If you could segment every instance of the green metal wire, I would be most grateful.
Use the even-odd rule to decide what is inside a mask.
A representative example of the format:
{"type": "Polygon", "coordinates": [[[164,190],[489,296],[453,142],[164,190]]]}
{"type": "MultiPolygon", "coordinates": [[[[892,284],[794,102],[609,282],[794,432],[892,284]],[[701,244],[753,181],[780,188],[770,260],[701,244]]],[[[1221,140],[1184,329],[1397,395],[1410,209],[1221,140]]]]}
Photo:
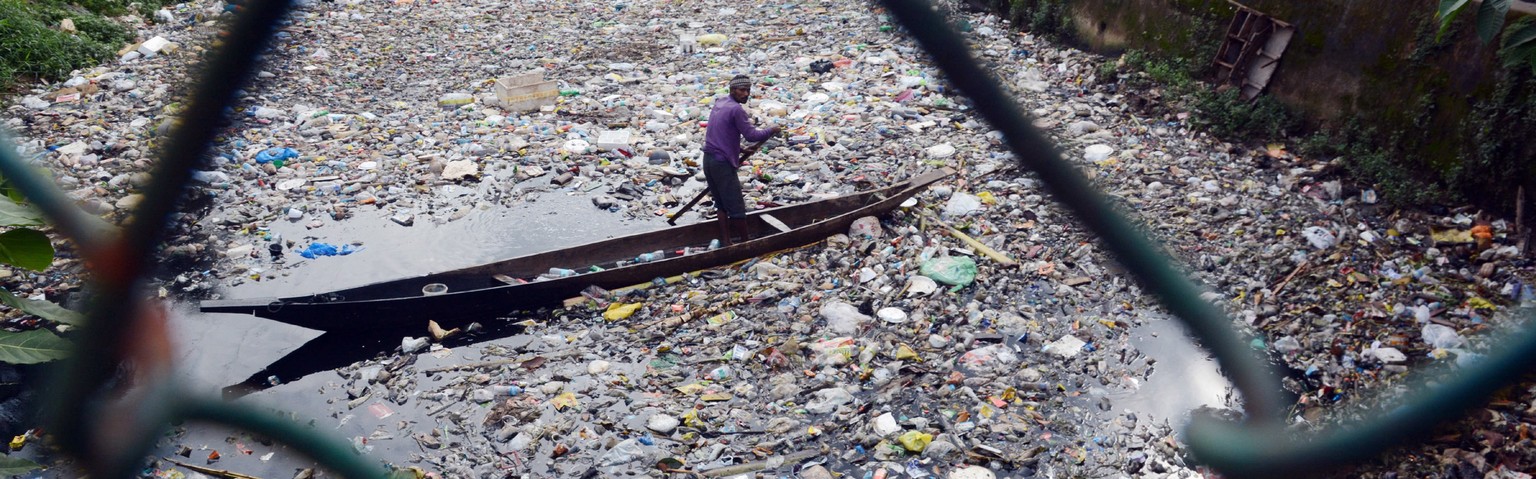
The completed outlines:
{"type": "MultiPolygon", "coordinates": [[[[94,477],[129,477],[138,466],[136,458],[102,450],[92,439],[91,424],[101,422],[105,402],[103,386],[112,380],[124,350],[123,340],[139,315],[140,278],[146,275],[170,214],[213,136],[217,126],[223,124],[222,111],[255,69],[257,55],[265,47],[269,32],[287,10],[289,1],[252,1],[233,24],[223,46],[210,61],[187,108],[162,151],[146,193],[127,228],[114,242],[86,254],[94,259],[94,295],[90,299],[90,320],[80,332],[78,353],[63,361],[45,393],[44,412],[61,447],[84,458],[94,477]]],[[[129,432],[150,443],[165,425],[129,432]]]]}
{"type": "Polygon", "coordinates": [[[1270,369],[1230,327],[1230,320],[1211,304],[1200,299],[1201,290],[1171,265],[1163,251],[1136,231],[1089,183],[1081,173],[1064,160],[1051,143],[1035,128],[993,77],[974,60],[963,40],[927,2],[918,0],[885,0],[885,4],[931,56],[950,82],[972,99],[976,112],[1004,135],[1005,142],[1022,166],[1036,172],[1044,182],[1048,191],[1070,210],[1092,231],[1097,234],[1120,263],[1128,270],[1175,315],[1185,320],[1186,325],[1232,374],[1232,381],[1243,396],[1246,411],[1251,418],[1264,422],[1277,420],[1283,408],[1278,379],[1270,369]]]}
{"type": "Polygon", "coordinates": [[[110,226],[98,218],[87,214],[78,208],[45,176],[40,174],[17,156],[8,135],[0,131],[0,177],[5,177],[15,189],[20,192],[49,219],[54,228],[71,239],[83,250],[100,250],[109,240],[110,226]]]}
{"type": "MultiPolygon", "coordinates": [[[[129,440],[118,446],[97,444],[90,425],[103,423],[108,388],[119,366],[125,334],[139,315],[139,279],[149,271],[153,251],[195,166],[205,153],[237,90],[249,77],[274,27],[290,6],[287,0],[248,2],[210,63],[189,106],[164,151],[135,219],[119,237],[109,236],[98,220],[80,211],[44,177],[31,170],[0,137],[0,172],[94,262],[95,292],[76,353],[57,368],[45,400],[52,431],[64,450],[85,461],[94,477],[132,477],[163,430],[172,422],[189,419],[220,423],[264,435],[292,446],[343,477],[386,477],[389,471],[355,453],[346,443],[272,413],[190,394],[168,382],[146,385],[126,422],[129,440]]],[[[1242,395],[1247,418],[1243,424],[1198,419],[1185,431],[1196,458],[1230,476],[1286,476],[1312,473],[1372,457],[1407,440],[1427,435],[1433,425],[1454,418],[1504,385],[1515,382],[1536,357],[1536,330],[1520,333],[1478,365],[1432,387],[1424,378],[1421,398],[1374,418],[1307,437],[1294,437],[1283,429],[1285,405],[1276,375],[1230,327],[1230,320],[1212,305],[1199,299],[1200,290],[1169,263],[1165,253],[1135,230],[1031,124],[989,72],[979,67],[961,38],[929,4],[920,0],[883,0],[893,15],[907,28],[956,87],[973,100],[976,112],[1000,131],[1021,165],[1038,173],[1051,193],[1098,235],[1115,257],[1213,353],[1242,395]]]]}
{"type": "Polygon", "coordinates": [[[205,420],[234,427],[276,439],[288,445],[342,477],[355,478],[408,476],[401,471],[392,474],[359,453],[348,444],[320,431],[302,426],[289,419],[270,413],[266,413],[224,401],[199,398],[187,398],[179,404],[186,418],[205,420]]]}
{"type": "MultiPolygon", "coordinates": [[[[1418,373],[1407,389],[1414,397],[1402,400],[1401,405],[1379,415],[1356,423],[1332,427],[1323,432],[1298,438],[1275,426],[1245,428],[1207,418],[1197,418],[1186,430],[1186,439],[1195,455],[1202,461],[1230,475],[1245,477],[1284,477],[1352,463],[1376,456],[1394,447],[1427,437],[1436,425],[1456,419],[1469,409],[1486,402],[1495,391],[1521,380],[1536,360],[1536,328],[1512,334],[1495,347],[1493,352],[1473,366],[1454,370],[1427,371],[1418,373]]],[[[1536,320],[1536,316],[1527,312],[1522,319],[1526,323],[1536,320]]]]}
{"type": "Polygon", "coordinates": [[[289,0],[247,1],[204,71],[193,97],[162,152],[143,200],[121,236],[107,237],[51,185],[12,154],[10,148],[0,148],[0,171],[71,239],[93,263],[93,297],[89,299],[89,315],[77,341],[77,351],[55,368],[42,407],[61,448],[81,459],[94,477],[133,477],[142,466],[143,458],[170,423],[185,419],[202,419],[244,428],[268,435],[300,448],[328,468],[347,477],[387,477],[388,471],[361,459],[343,444],[296,425],[250,409],[195,397],[168,383],[141,385],[137,414],[108,416],[108,387],[120,367],[129,328],[146,326],[137,322],[140,311],[140,279],[151,271],[154,252],[196,165],[202,160],[218,129],[226,124],[226,109],[254,72],[272,31],[289,9],[289,0]],[[110,445],[97,440],[105,432],[90,426],[104,424],[125,427],[112,435],[128,438],[110,445]]]}

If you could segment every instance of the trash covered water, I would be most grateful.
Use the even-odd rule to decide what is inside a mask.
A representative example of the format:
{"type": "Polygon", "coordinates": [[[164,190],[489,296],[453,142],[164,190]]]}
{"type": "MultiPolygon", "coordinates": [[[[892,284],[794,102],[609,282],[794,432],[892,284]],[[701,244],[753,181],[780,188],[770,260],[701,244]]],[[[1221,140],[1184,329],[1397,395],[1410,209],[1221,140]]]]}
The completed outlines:
{"type": "MultiPolygon", "coordinates": [[[[1235,407],[1220,379],[1202,372],[1197,404],[1150,412],[1141,394],[1191,395],[1191,390],[1152,387],[1178,363],[1149,353],[1143,330],[1166,318],[1014,158],[884,13],[858,1],[811,4],[345,1],[305,3],[290,16],[203,170],[162,254],[173,265],[199,264],[162,279],[168,295],[186,296],[314,292],[491,259],[461,228],[483,228],[531,203],[562,203],[561,215],[659,222],[704,188],[698,162],[709,103],[735,73],[753,76],[756,121],[787,128],[740,172],[749,209],[792,204],[881,186],[941,165],[961,171],[895,212],[815,244],[641,288],[585,294],[561,310],[510,315],[523,334],[506,338],[429,328],[380,341],[393,351],[298,379],[275,377],[247,400],[297,410],[382,461],[447,477],[591,477],[683,470],[728,477],[763,471],[776,475],[885,477],[1194,476],[1175,434],[1187,407],[1235,407]],[[333,246],[337,256],[295,259],[318,245],[333,246]]],[[[1529,262],[1511,223],[1464,208],[1423,212],[1384,210],[1372,190],[1338,182],[1334,162],[1221,142],[1189,128],[1184,104],[1102,73],[1105,59],[1048,43],[997,18],[946,4],[977,51],[1076,165],[1159,240],[1284,370],[1302,426],[1320,424],[1362,392],[1423,364],[1477,357],[1485,327],[1504,322],[1501,312],[1536,301],[1529,262]]],[[[121,60],[24,93],[4,116],[29,160],[52,169],[60,186],[90,213],[118,221],[139,200],[155,150],[179,112],[178,77],[204,51],[229,7],[221,2],[192,2],[168,8],[121,60]]],[[[244,436],[184,429],[159,444],[165,453],[263,472],[309,467],[289,450],[244,436]]],[[[8,288],[40,297],[72,289],[69,278],[4,270],[8,288]]],[[[536,231],[539,217],[517,215],[518,226],[536,231]]],[[[586,265],[567,265],[548,274],[563,277],[586,265]]]]}

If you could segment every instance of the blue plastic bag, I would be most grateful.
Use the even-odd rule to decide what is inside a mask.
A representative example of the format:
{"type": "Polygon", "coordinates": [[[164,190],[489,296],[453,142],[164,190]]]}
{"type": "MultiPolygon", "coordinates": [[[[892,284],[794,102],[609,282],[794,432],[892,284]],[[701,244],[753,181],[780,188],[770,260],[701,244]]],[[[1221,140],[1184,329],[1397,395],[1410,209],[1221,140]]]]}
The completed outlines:
{"type": "Polygon", "coordinates": [[[276,162],[280,167],[286,160],[300,157],[298,152],[292,148],[278,147],[273,147],[262,151],[256,155],[256,161],[261,164],[276,162]]]}
{"type": "Polygon", "coordinates": [[[348,255],[358,250],[349,244],[338,246],[325,243],[316,242],[310,244],[303,250],[298,253],[303,257],[309,259],[314,259],[319,256],[329,256],[348,255]]]}

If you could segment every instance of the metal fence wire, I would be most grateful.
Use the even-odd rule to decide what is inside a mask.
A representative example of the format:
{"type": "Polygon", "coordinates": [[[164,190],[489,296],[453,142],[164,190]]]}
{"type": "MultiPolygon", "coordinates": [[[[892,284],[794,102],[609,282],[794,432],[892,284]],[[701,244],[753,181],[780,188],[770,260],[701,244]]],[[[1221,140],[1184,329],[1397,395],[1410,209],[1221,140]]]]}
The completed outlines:
{"type": "MultiPolygon", "coordinates": [[[[235,101],[235,92],[247,84],[277,24],[290,9],[290,0],[247,1],[203,70],[195,91],[161,154],[143,200],[119,235],[104,233],[93,218],[77,209],[47,178],[30,169],[7,142],[0,141],[0,173],[44,213],[58,231],[73,241],[90,267],[93,295],[72,356],[52,368],[41,411],[59,448],[82,462],[93,478],[133,478],[156,441],[171,424],[193,419],[230,426],[282,441],[343,477],[386,477],[399,474],[356,452],[345,442],[275,413],[191,394],[164,377],[139,383],[131,396],[124,396],[115,375],[124,361],[134,361],[131,331],[154,330],[155,315],[141,301],[143,284],[178,198],[235,101]]],[[[1214,355],[1243,398],[1244,417],[1238,423],[1198,417],[1186,428],[1184,437],[1196,461],[1231,477],[1289,477],[1324,473],[1332,468],[1372,458],[1396,446],[1426,437],[1436,425],[1459,417],[1465,410],[1486,400],[1496,390],[1518,381],[1536,355],[1536,328],[1512,332],[1476,366],[1448,375],[1419,371],[1413,397],[1373,417],[1311,433],[1295,433],[1284,427],[1287,407],[1278,377],[1231,326],[1231,319],[1200,297],[1201,290],[1171,264],[1166,254],[1125,220],[1026,118],[998,81],[979,65],[949,21],[925,0],[882,0],[883,5],[932,58],[950,82],[970,99],[976,113],[1000,132],[1021,166],[1037,173],[1051,193],[1100,238],[1118,261],[1214,355]]]]}

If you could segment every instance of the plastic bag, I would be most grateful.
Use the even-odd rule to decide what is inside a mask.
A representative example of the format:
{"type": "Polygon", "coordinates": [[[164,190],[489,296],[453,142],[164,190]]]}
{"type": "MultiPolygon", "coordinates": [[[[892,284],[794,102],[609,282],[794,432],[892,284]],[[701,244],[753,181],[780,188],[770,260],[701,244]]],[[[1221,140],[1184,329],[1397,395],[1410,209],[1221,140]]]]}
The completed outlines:
{"type": "Polygon", "coordinates": [[[965,367],[975,369],[996,369],[1000,367],[1006,367],[1019,362],[1019,358],[1013,350],[1003,345],[993,344],[968,351],[959,358],[958,363],[965,367]]]}
{"type": "Polygon", "coordinates": [[[966,286],[972,283],[976,277],[977,267],[973,259],[966,257],[937,257],[924,262],[921,266],[919,273],[940,283],[956,286],[957,288],[966,286]]]}
{"type": "Polygon", "coordinates": [[[298,253],[303,257],[309,259],[314,259],[320,256],[327,256],[348,255],[358,250],[350,244],[339,246],[318,242],[310,244],[303,250],[298,253]]]}
{"type": "Polygon", "coordinates": [[[856,343],[851,337],[839,337],[815,342],[810,345],[810,349],[815,353],[815,362],[819,365],[829,365],[833,366],[846,364],[852,361],[856,343]]]}
{"type": "Polygon", "coordinates": [[[932,442],[933,438],[931,434],[925,433],[918,431],[909,431],[899,436],[899,441],[906,450],[913,452],[920,452],[927,448],[928,444],[932,442]]]}
{"type": "Polygon", "coordinates": [[[1096,144],[1090,146],[1085,149],[1084,157],[1087,161],[1094,162],[1098,162],[1109,158],[1114,152],[1114,148],[1108,145],[1100,144],[1096,144]]]}
{"type": "Polygon", "coordinates": [[[1428,344],[1436,348],[1443,349],[1453,349],[1465,346],[1466,342],[1464,338],[1460,336],[1456,330],[1450,327],[1434,323],[1430,323],[1423,326],[1421,333],[1424,341],[1428,344]]]}
{"type": "Polygon", "coordinates": [[[620,442],[604,453],[598,460],[598,466],[603,467],[611,467],[626,464],[660,454],[656,447],[644,445],[639,439],[631,438],[620,442]]]}
{"type": "Polygon", "coordinates": [[[848,236],[852,238],[867,239],[880,239],[883,234],[883,229],[880,224],[878,219],[872,216],[867,216],[856,219],[851,225],[848,236]]]}
{"type": "Polygon", "coordinates": [[[873,319],[861,313],[856,306],[841,301],[831,301],[824,304],[820,309],[820,313],[827,321],[828,329],[839,334],[857,334],[865,323],[873,319]]]}
{"type": "Polygon", "coordinates": [[[261,164],[270,163],[275,163],[275,165],[281,167],[286,160],[300,157],[298,152],[291,148],[286,148],[274,147],[262,151],[256,155],[256,161],[261,164]]]}
{"type": "Polygon", "coordinates": [[[947,218],[953,218],[967,215],[979,210],[982,208],[982,200],[976,196],[960,192],[956,192],[947,201],[941,215],[947,218]]]}
{"type": "Polygon", "coordinates": [[[1334,234],[1328,230],[1321,227],[1314,226],[1306,228],[1303,232],[1303,235],[1315,249],[1324,250],[1332,247],[1336,244],[1337,240],[1334,234]]]}
{"type": "Polygon", "coordinates": [[[604,318],[609,321],[613,321],[627,318],[635,313],[644,303],[613,303],[607,308],[603,314],[604,318]]]}
{"type": "Polygon", "coordinates": [[[853,396],[846,390],[840,387],[831,387],[814,392],[813,397],[805,405],[805,409],[814,414],[824,414],[832,412],[842,405],[850,403],[854,401],[853,396]]]}

